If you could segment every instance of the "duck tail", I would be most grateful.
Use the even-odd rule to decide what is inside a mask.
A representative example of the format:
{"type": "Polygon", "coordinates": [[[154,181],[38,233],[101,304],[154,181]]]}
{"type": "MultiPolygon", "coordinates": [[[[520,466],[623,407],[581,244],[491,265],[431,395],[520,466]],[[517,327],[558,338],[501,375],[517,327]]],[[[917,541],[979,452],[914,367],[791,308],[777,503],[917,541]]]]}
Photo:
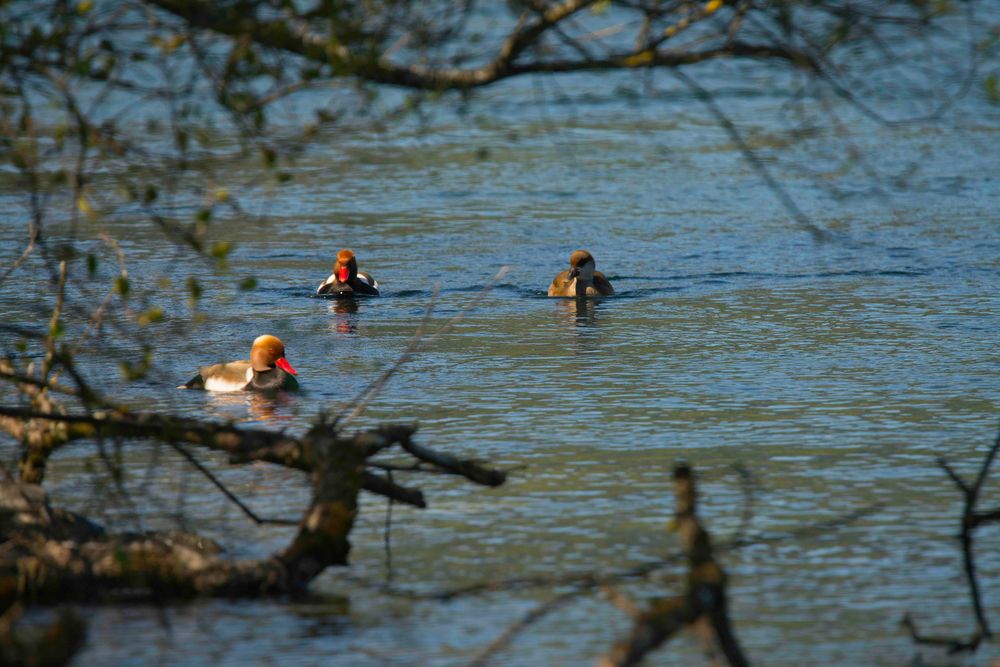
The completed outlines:
{"type": "Polygon", "coordinates": [[[179,389],[204,389],[204,379],[199,373],[187,382],[177,387],[179,389]]]}

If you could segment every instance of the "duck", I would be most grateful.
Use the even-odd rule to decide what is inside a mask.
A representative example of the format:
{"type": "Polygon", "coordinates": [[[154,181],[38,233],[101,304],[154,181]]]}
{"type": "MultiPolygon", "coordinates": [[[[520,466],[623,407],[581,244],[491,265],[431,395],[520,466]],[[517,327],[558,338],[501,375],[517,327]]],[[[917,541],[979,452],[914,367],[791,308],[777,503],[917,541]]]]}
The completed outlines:
{"type": "Polygon", "coordinates": [[[341,249],[338,254],[336,262],[333,267],[333,272],[316,290],[317,295],[335,296],[339,297],[360,295],[373,296],[379,296],[379,283],[368,273],[358,271],[356,255],[350,249],[341,249]]]}
{"type": "Polygon", "coordinates": [[[557,274],[548,289],[548,297],[574,297],[609,296],[614,294],[614,289],[604,274],[595,270],[595,261],[592,255],[586,250],[576,250],[570,256],[570,269],[557,274]]]}
{"type": "Polygon", "coordinates": [[[283,343],[278,337],[271,335],[261,335],[253,341],[250,354],[250,360],[241,360],[201,367],[196,376],[177,388],[188,389],[202,389],[215,392],[294,390],[298,388],[297,372],[285,358],[285,348],[283,343]]]}

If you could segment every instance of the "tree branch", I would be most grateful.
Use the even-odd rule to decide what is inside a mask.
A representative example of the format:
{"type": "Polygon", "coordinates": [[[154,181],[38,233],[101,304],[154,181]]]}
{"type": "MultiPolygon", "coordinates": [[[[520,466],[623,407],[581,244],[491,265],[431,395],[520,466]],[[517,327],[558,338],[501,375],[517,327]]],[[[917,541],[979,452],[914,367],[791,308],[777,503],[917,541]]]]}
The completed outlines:
{"type": "Polygon", "coordinates": [[[291,21],[287,18],[268,21],[246,15],[238,6],[222,7],[204,0],[145,0],[150,4],[175,15],[193,27],[232,37],[247,36],[259,45],[296,54],[314,62],[331,65],[336,74],[353,76],[368,82],[429,91],[466,90],[486,86],[509,77],[548,72],[597,71],[646,67],[678,67],[716,58],[735,57],[784,60],[797,67],[820,71],[810,55],[787,47],[749,44],[737,41],[712,49],[691,52],[639,48],[598,59],[581,58],[517,62],[517,58],[547,30],[593,2],[568,0],[542,11],[537,19],[515,30],[505,41],[496,57],[485,65],[471,68],[436,67],[420,64],[401,65],[391,62],[382,54],[358,55],[334,38],[314,33],[302,22],[291,21]]]}

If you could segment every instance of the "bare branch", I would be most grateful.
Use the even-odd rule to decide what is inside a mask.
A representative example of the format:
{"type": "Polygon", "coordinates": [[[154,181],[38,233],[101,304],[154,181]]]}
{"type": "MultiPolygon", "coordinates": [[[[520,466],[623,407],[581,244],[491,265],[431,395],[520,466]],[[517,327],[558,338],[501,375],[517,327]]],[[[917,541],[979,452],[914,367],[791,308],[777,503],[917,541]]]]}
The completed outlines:
{"type": "Polygon", "coordinates": [[[298,521],[279,519],[263,519],[259,517],[218,479],[215,475],[202,464],[185,448],[178,443],[171,441],[170,446],[188,461],[218,489],[221,493],[238,507],[246,516],[259,525],[265,524],[298,525],[298,521]]]}
{"type": "Polygon", "coordinates": [[[815,225],[798,206],[789,194],[771,174],[765,165],[748,145],[735,125],[716,102],[709,92],[679,69],[675,69],[671,73],[692,91],[705,105],[728,134],[741,153],[796,222],[804,229],[809,232],[816,241],[830,241],[830,233],[815,225]]]}
{"type": "Polygon", "coordinates": [[[27,244],[21,255],[0,275],[0,285],[28,258],[28,257],[34,249],[36,241],[38,237],[38,227],[33,223],[29,223],[29,239],[27,244]]]}
{"type": "MultiPolygon", "coordinates": [[[[428,305],[420,325],[404,351],[399,358],[352,400],[341,412],[343,416],[338,418],[341,423],[346,423],[358,417],[400,367],[414,357],[425,343],[423,337],[426,327],[429,322],[439,288],[437,285],[431,300],[428,305]]],[[[428,344],[435,341],[460,321],[480,303],[509,271],[510,267],[504,265],[497,273],[479,292],[475,299],[437,329],[426,342],[428,344]]]]}
{"type": "Polygon", "coordinates": [[[460,459],[449,454],[439,452],[418,444],[407,438],[400,441],[403,448],[415,457],[423,461],[430,463],[482,485],[493,487],[502,485],[506,479],[506,473],[501,470],[485,467],[481,463],[468,459],[460,459]]]}
{"type": "Polygon", "coordinates": [[[548,614],[570,601],[577,595],[577,591],[570,591],[556,596],[535,607],[510,626],[468,663],[468,667],[485,667],[495,655],[511,644],[518,634],[548,614]]]}

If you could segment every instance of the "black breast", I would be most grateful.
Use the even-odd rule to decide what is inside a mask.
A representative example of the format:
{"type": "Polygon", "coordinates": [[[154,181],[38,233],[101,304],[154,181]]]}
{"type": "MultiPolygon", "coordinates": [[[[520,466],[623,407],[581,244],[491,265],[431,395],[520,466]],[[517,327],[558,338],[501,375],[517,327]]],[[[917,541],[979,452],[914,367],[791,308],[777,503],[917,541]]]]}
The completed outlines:
{"type": "Polygon", "coordinates": [[[294,376],[279,368],[275,368],[265,371],[254,371],[253,377],[247,388],[248,390],[259,391],[268,391],[291,390],[298,388],[298,383],[294,376]]]}

